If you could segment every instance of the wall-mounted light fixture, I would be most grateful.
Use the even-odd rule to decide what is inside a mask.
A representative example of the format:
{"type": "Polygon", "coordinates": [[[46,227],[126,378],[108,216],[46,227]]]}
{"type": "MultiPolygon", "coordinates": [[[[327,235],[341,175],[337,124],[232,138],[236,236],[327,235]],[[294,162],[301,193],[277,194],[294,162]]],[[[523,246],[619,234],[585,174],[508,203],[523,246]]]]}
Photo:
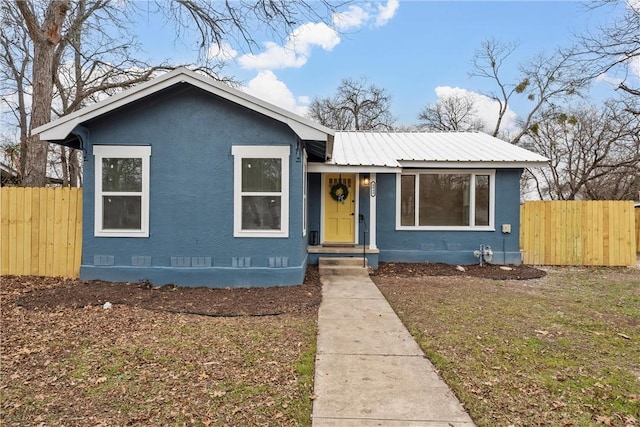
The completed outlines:
{"type": "Polygon", "coordinates": [[[364,177],[362,182],[364,187],[368,187],[370,184],[370,178],[367,176],[364,177]]]}

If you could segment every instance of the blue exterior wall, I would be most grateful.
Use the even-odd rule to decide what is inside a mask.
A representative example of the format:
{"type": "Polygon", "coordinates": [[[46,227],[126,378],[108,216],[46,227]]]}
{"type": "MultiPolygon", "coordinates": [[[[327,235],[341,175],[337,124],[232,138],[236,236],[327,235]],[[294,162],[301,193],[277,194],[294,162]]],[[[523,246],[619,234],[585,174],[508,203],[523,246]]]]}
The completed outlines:
{"type": "Polygon", "coordinates": [[[377,174],[377,245],[380,251],[379,259],[383,262],[440,262],[452,264],[475,264],[480,261],[473,255],[473,251],[479,249],[481,244],[491,246],[494,254],[492,264],[521,264],[519,244],[519,225],[520,177],[523,169],[498,169],[495,176],[495,231],[395,231],[396,217],[396,174],[377,174]],[[505,235],[501,231],[501,224],[511,224],[511,233],[505,235]]]}
{"type": "Polygon", "coordinates": [[[258,286],[291,285],[302,283],[305,271],[307,237],[302,235],[302,157],[298,150],[297,137],[289,127],[277,121],[186,84],[173,87],[83,125],[89,129],[89,138],[85,142],[83,255],[80,278],[120,281],[148,280],[155,284],[170,283],[191,286],[258,286]],[[233,158],[231,151],[232,145],[290,145],[289,238],[233,238],[233,158]],[[150,229],[148,238],[94,237],[94,167],[93,144],[118,145],[151,145],[150,172],[150,229]]]}
{"type": "MultiPolygon", "coordinates": [[[[309,173],[308,178],[308,220],[309,238],[312,232],[318,232],[318,243],[321,239],[321,231],[320,227],[321,223],[322,208],[321,203],[321,194],[322,174],[318,173],[309,173]]],[[[313,242],[309,242],[310,245],[313,242]]]]}

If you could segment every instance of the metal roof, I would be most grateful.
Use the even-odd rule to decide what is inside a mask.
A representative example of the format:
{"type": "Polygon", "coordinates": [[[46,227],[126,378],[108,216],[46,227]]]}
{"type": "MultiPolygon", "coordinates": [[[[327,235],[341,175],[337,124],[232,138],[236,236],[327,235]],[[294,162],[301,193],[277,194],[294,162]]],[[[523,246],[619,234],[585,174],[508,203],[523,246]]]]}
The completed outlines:
{"type": "Polygon", "coordinates": [[[335,135],[332,159],[327,162],[328,165],[343,166],[368,166],[390,168],[419,167],[519,167],[542,166],[548,162],[547,158],[489,135],[476,132],[377,132],[355,131],[338,131],[335,135]]]}

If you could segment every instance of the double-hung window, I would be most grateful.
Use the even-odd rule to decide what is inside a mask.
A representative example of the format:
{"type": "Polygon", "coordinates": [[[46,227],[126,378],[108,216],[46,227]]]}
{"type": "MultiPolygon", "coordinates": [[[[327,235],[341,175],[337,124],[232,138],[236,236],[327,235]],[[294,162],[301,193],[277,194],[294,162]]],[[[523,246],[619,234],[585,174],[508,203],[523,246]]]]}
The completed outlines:
{"type": "Polygon", "coordinates": [[[234,237],[288,237],[289,229],[289,160],[290,150],[289,146],[232,146],[232,152],[234,159],[234,237]]]}
{"type": "Polygon", "coordinates": [[[495,171],[426,171],[404,172],[398,175],[397,190],[397,229],[434,230],[492,230],[494,226],[494,191],[495,171]]]}
{"type": "Polygon", "coordinates": [[[149,237],[149,169],[151,150],[151,146],[128,146],[102,145],[94,146],[93,153],[95,157],[95,210],[94,235],[102,237],[149,237]]]}

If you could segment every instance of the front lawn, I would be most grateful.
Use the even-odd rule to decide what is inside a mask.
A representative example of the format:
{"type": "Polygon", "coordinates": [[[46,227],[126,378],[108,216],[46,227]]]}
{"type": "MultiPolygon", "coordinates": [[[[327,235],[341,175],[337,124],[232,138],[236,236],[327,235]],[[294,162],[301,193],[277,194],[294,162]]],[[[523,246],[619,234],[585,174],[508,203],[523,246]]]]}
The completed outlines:
{"type": "Polygon", "coordinates": [[[474,277],[437,277],[402,273],[396,264],[386,275],[384,267],[373,279],[443,377],[463,403],[478,426],[575,426],[596,425],[631,426],[640,425],[640,270],[628,268],[549,268],[547,277],[531,280],[493,280],[474,277]]]}
{"type": "Polygon", "coordinates": [[[49,426],[166,426],[170,425],[219,426],[277,426],[310,425],[317,310],[320,288],[316,269],[311,268],[305,286],[248,290],[155,288],[145,284],[84,283],[59,279],[28,277],[1,277],[0,424],[8,426],[44,425],[49,426]],[[106,301],[114,302],[109,310],[102,307],[106,301]]]}

